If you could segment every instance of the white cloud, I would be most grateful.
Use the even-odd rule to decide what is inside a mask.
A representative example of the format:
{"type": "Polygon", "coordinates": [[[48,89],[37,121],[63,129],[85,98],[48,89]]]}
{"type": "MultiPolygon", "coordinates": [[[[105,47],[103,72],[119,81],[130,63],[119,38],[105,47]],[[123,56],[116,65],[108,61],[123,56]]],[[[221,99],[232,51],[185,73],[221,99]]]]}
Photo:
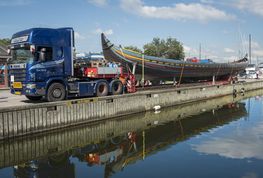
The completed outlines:
{"type": "Polygon", "coordinates": [[[94,32],[95,34],[99,34],[103,33],[108,36],[113,34],[113,30],[112,29],[102,30],[101,28],[97,28],[94,32]]]}
{"type": "Polygon", "coordinates": [[[215,2],[212,0],[200,0],[201,3],[204,3],[211,4],[215,2]]]}
{"type": "Polygon", "coordinates": [[[185,55],[186,58],[191,57],[197,57],[199,52],[197,52],[199,51],[195,49],[190,47],[191,46],[183,45],[184,50],[185,54],[185,55]]]}
{"type": "Polygon", "coordinates": [[[223,30],[222,33],[226,35],[231,33],[230,32],[229,30],[228,30],[223,30]]]}
{"type": "Polygon", "coordinates": [[[18,6],[27,5],[33,2],[31,1],[33,0],[1,0],[0,2],[0,6],[18,6]]]}
{"type": "MultiPolygon", "coordinates": [[[[252,41],[251,44],[251,52],[252,58],[255,57],[263,57],[263,48],[258,42],[254,41],[252,41]]],[[[249,43],[248,41],[244,41],[243,44],[243,45],[247,51],[248,52],[249,47],[249,43]]]]}
{"type": "Polygon", "coordinates": [[[260,49],[256,50],[252,50],[252,54],[257,57],[263,57],[263,49],[260,50],[260,49]]]}
{"type": "Polygon", "coordinates": [[[239,9],[252,12],[253,13],[258,15],[263,16],[263,1],[261,0],[233,0],[234,2],[233,1],[233,6],[238,8],[239,9]]]}
{"type": "MultiPolygon", "coordinates": [[[[201,49],[201,58],[204,59],[211,59],[216,62],[225,62],[221,60],[223,59],[219,57],[216,53],[216,52],[210,49],[206,48],[207,49],[201,49]]],[[[194,57],[200,58],[199,57],[199,49],[196,49],[186,45],[183,45],[184,50],[185,54],[185,58],[194,57]]]]}
{"type": "Polygon", "coordinates": [[[254,127],[250,128],[238,128],[231,133],[231,135],[226,135],[223,137],[213,137],[212,139],[205,141],[200,144],[193,145],[193,149],[198,152],[206,154],[216,154],[225,157],[235,159],[249,159],[254,158],[258,159],[263,160],[263,136],[262,138],[263,132],[263,123],[261,122],[254,127]]]}
{"type": "Polygon", "coordinates": [[[97,6],[103,6],[107,5],[107,0],[88,0],[88,2],[97,6]]]}
{"type": "Polygon", "coordinates": [[[168,19],[181,20],[196,20],[204,22],[211,20],[231,20],[235,18],[233,15],[228,14],[225,12],[215,8],[209,5],[206,5],[198,3],[192,3],[188,4],[182,3],[178,3],[172,6],[164,6],[160,7],[154,6],[150,6],[144,5],[143,1],[141,0],[121,0],[121,6],[125,11],[145,17],[150,18],[168,19]]]}
{"type": "Polygon", "coordinates": [[[79,34],[81,33],[75,32],[74,32],[75,36],[75,39],[81,39],[79,40],[87,39],[83,36],[79,34]]]}
{"type": "Polygon", "coordinates": [[[234,53],[236,51],[230,48],[224,48],[224,52],[227,53],[234,53]]]}
{"type": "Polygon", "coordinates": [[[218,1],[210,0],[201,0],[202,3],[211,4],[216,4],[220,5],[229,6],[243,11],[250,12],[257,15],[263,16],[263,1],[261,0],[222,0],[218,1]]]}

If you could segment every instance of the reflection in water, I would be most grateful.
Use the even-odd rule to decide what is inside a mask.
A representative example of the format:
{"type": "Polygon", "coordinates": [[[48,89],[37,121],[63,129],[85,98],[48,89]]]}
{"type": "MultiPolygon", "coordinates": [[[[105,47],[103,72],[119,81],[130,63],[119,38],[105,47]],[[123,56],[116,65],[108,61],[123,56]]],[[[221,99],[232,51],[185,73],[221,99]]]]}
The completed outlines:
{"type": "MultiPolygon", "coordinates": [[[[130,165],[165,150],[169,149],[171,146],[200,134],[203,132],[208,132],[212,129],[247,116],[247,111],[244,103],[235,102],[243,98],[235,98],[229,96],[216,99],[181,106],[164,109],[158,114],[151,112],[137,114],[126,118],[121,118],[105,121],[101,123],[64,130],[51,133],[13,140],[6,142],[0,143],[0,152],[3,151],[0,155],[0,167],[13,166],[14,174],[17,178],[36,177],[44,178],[47,177],[54,178],[67,177],[72,178],[76,177],[75,170],[76,165],[72,162],[72,158],[76,159],[80,162],[84,163],[89,167],[102,166],[104,170],[104,177],[110,177],[123,170],[130,165]]],[[[255,135],[261,136],[263,124],[256,126],[248,135],[238,133],[234,138],[216,138],[199,145],[197,144],[193,146],[194,150],[204,153],[214,153],[230,157],[259,157],[263,155],[261,149],[262,143],[257,142],[255,135]],[[249,150],[249,145],[246,149],[246,144],[251,144],[251,141],[255,142],[255,150],[249,150]],[[230,148],[236,151],[231,152],[230,148]],[[238,152],[237,150],[246,150],[238,152]]],[[[254,95],[259,93],[249,93],[247,97],[254,95]]]]}
{"type": "Polygon", "coordinates": [[[67,152],[64,153],[37,160],[32,161],[22,164],[15,166],[14,167],[14,176],[18,178],[49,178],[47,177],[54,178],[66,178],[64,177],[71,178],[75,178],[75,171],[74,164],[70,162],[69,158],[70,154],[67,152]]]}
{"type": "MultiPolygon", "coordinates": [[[[193,145],[193,149],[201,153],[210,154],[216,154],[224,157],[236,159],[245,159],[245,158],[249,159],[254,158],[263,160],[263,121],[261,120],[254,124],[249,127],[239,126],[234,129],[231,135],[223,135],[219,137],[212,137],[202,143],[193,145]]],[[[261,98],[257,96],[255,99],[260,100],[261,98]]],[[[255,112],[261,112],[261,108],[255,112]]],[[[251,100],[248,100],[249,105],[251,100]]],[[[250,109],[250,106],[247,108],[250,109]]]]}

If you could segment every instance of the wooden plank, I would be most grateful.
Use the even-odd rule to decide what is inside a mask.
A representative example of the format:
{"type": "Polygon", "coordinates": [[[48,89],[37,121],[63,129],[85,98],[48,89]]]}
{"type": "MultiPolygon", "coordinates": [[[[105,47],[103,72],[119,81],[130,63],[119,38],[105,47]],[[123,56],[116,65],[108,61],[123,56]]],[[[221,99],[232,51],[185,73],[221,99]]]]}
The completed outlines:
{"type": "Polygon", "coordinates": [[[18,130],[18,124],[17,111],[14,111],[12,117],[13,115],[13,132],[14,136],[17,136],[18,130]]]}
{"type": "Polygon", "coordinates": [[[43,112],[42,108],[39,108],[38,111],[38,122],[39,120],[38,124],[39,124],[37,128],[37,129],[42,130],[43,128],[43,112]]]}
{"type": "Polygon", "coordinates": [[[8,112],[8,128],[9,132],[8,130],[9,134],[8,133],[9,137],[13,136],[14,135],[14,131],[13,122],[12,112],[8,112]]]}
{"type": "Polygon", "coordinates": [[[69,122],[69,119],[70,115],[69,117],[68,105],[65,105],[64,108],[64,112],[65,122],[66,126],[69,122]]]}
{"type": "Polygon", "coordinates": [[[61,126],[62,124],[61,118],[62,112],[62,106],[57,106],[57,119],[58,123],[57,126],[61,126]]]}
{"type": "Polygon", "coordinates": [[[20,135],[21,135],[23,131],[22,118],[22,112],[21,111],[17,111],[17,127],[18,125],[17,130],[17,134],[20,135]]]}
{"type": "Polygon", "coordinates": [[[71,123],[75,123],[77,119],[77,113],[78,115],[77,110],[77,104],[73,104],[73,122],[71,123]]]}
{"type": "Polygon", "coordinates": [[[26,125],[26,132],[23,133],[29,133],[30,131],[31,123],[30,114],[30,110],[26,110],[25,113],[26,111],[26,121],[24,122],[28,123],[26,125]]]}
{"type": "Polygon", "coordinates": [[[4,144],[5,143],[1,142],[0,147],[0,167],[4,167],[4,144]]]}
{"type": "Polygon", "coordinates": [[[5,156],[4,160],[4,164],[5,166],[10,165],[10,156],[9,147],[7,143],[5,144],[4,145],[4,158],[5,156]]]}
{"type": "Polygon", "coordinates": [[[35,122],[34,126],[34,130],[39,131],[38,128],[39,130],[39,122],[40,124],[39,117],[38,108],[37,108],[35,109],[34,110],[34,124],[35,122]]]}
{"type": "Polygon", "coordinates": [[[51,116],[50,111],[46,111],[46,128],[49,128],[51,125],[51,119],[50,121],[51,116]]]}
{"type": "Polygon", "coordinates": [[[26,111],[24,110],[22,110],[22,114],[21,118],[22,124],[22,134],[26,133],[27,129],[27,117],[26,119],[27,115],[26,117],[26,111]]]}
{"type": "Polygon", "coordinates": [[[32,138],[34,139],[31,139],[31,146],[32,158],[35,158],[36,156],[36,138],[32,138]]]}
{"type": "Polygon", "coordinates": [[[46,129],[47,127],[47,109],[46,108],[44,109],[43,107],[42,111],[42,115],[43,121],[42,119],[43,123],[43,129],[46,129]]]}
{"type": "Polygon", "coordinates": [[[84,103],[81,103],[80,106],[80,116],[79,121],[83,121],[84,117],[84,103]]]}
{"type": "Polygon", "coordinates": [[[48,116],[49,122],[49,128],[51,128],[54,124],[54,118],[53,111],[48,111],[49,117],[48,116]]]}
{"type": "Polygon", "coordinates": [[[20,161],[21,162],[25,161],[24,160],[23,155],[23,143],[20,139],[18,142],[18,147],[19,151],[18,158],[20,161]]]}
{"type": "Polygon", "coordinates": [[[17,141],[15,141],[13,142],[14,148],[14,163],[17,164],[20,162],[19,157],[20,150],[19,150],[18,146],[19,146],[17,141]]]}
{"type": "Polygon", "coordinates": [[[66,122],[65,119],[65,106],[61,106],[61,110],[60,121],[63,126],[64,126],[66,122]]]}
{"type": "MultiPolygon", "coordinates": [[[[0,139],[3,139],[4,137],[4,120],[3,113],[0,113],[0,139]]],[[[1,160],[1,156],[0,158],[1,160]]]]}
{"type": "Polygon", "coordinates": [[[90,105],[90,111],[91,113],[90,112],[91,116],[90,118],[94,118],[95,114],[94,113],[94,102],[91,102],[90,105]]]}
{"type": "Polygon", "coordinates": [[[35,129],[35,120],[34,117],[35,119],[35,114],[34,109],[30,109],[30,131],[34,131],[35,129]]]}

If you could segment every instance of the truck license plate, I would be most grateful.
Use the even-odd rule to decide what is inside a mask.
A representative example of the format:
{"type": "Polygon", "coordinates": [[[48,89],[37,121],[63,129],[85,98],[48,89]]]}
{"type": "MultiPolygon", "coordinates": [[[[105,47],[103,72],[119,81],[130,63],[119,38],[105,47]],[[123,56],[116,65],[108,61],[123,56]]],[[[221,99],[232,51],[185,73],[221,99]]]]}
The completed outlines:
{"type": "Polygon", "coordinates": [[[20,82],[14,82],[13,84],[13,88],[17,88],[21,89],[22,87],[22,83],[20,82]]]}
{"type": "Polygon", "coordinates": [[[21,95],[21,92],[15,92],[15,95],[21,95]]]}

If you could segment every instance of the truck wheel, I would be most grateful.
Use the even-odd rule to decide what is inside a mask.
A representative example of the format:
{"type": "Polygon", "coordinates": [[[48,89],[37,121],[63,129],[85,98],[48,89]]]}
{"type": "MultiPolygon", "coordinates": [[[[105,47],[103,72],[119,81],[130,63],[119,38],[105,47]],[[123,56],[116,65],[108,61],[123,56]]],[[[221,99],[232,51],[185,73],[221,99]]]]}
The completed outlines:
{"type": "Polygon", "coordinates": [[[65,98],[66,93],[64,85],[60,83],[52,83],[49,87],[46,95],[46,99],[48,102],[59,101],[64,100],[65,98]]]}
{"type": "Polygon", "coordinates": [[[123,91],[123,83],[122,85],[121,81],[114,81],[111,86],[111,91],[112,95],[117,95],[122,93],[123,91]]]}
{"type": "Polygon", "coordinates": [[[25,95],[27,99],[34,101],[41,100],[42,98],[42,96],[33,96],[25,95]]]}
{"type": "Polygon", "coordinates": [[[96,92],[96,96],[107,96],[108,95],[109,87],[108,89],[108,84],[107,83],[103,81],[104,82],[99,82],[97,85],[96,92]]]}

